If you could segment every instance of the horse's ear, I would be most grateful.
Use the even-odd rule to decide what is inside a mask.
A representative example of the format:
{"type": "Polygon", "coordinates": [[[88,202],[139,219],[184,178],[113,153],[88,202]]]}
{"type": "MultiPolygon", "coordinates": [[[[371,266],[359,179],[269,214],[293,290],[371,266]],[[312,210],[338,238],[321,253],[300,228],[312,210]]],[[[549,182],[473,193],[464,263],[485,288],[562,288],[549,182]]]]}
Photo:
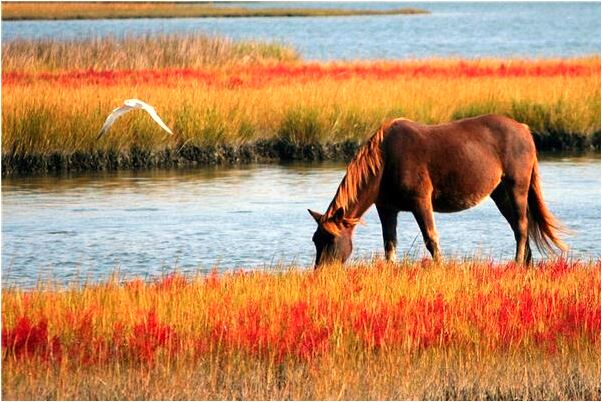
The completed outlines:
{"type": "Polygon", "coordinates": [[[344,216],[344,209],[341,207],[337,209],[333,216],[333,220],[336,224],[340,224],[343,222],[344,216]]]}
{"type": "Polygon", "coordinates": [[[319,225],[321,219],[323,215],[317,212],[313,211],[309,209],[308,210],[309,214],[313,217],[317,224],[318,223],[319,225]]]}

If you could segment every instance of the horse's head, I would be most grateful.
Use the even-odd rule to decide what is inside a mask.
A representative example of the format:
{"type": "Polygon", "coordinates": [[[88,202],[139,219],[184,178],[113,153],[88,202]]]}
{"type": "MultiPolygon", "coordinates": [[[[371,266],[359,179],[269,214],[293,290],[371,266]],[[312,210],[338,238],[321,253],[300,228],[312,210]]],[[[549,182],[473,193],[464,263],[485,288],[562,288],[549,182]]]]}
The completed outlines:
{"type": "Polygon", "coordinates": [[[353,219],[345,218],[343,208],[339,208],[332,216],[326,216],[312,210],[308,210],[318,225],[312,239],[316,248],[316,253],[315,268],[327,263],[339,262],[343,263],[348,259],[352,252],[352,239],[353,229],[360,219],[353,219]]]}

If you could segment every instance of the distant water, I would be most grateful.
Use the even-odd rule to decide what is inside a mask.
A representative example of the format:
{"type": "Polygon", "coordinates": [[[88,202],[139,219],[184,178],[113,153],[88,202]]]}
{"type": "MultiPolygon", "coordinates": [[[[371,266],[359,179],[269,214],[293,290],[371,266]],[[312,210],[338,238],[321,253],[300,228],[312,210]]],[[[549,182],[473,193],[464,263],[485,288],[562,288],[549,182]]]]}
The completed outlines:
{"type": "Polygon", "coordinates": [[[471,58],[480,57],[561,57],[600,54],[600,2],[527,2],[401,3],[244,3],[249,7],[275,7],[370,8],[386,9],[404,7],[415,7],[429,10],[432,14],[422,15],[327,17],[240,18],[146,19],[68,21],[7,21],[2,23],[2,41],[20,38],[43,38],[70,39],[96,36],[156,33],[180,33],[199,32],[222,35],[235,39],[256,39],[274,41],[292,45],[308,60],[363,59],[389,59],[458,56],[471,58]]]}
{"type": "MultiPolygon", "coordinates": [[[[101,280],[117,268],[127,276],[159,275],[164,270],[170,271],[177,267],[183,272],[206,271],[217,265],[220,269],[267,267],[274,263],[295,264],[310,267],[316,252],[310,239],[316,227],[306,208],[323,212],[332,198],[344,173],[345,165],[340,163],[269,165],[252,165],[239,168],[205,168],[201,169],[89,174],[69,177],[40,177],[2,180],[2,285],[34,286],[36,279],[52,277],[62,282],[72,281],[77,277],[101,280]]],[[[566,240],[576,258],[600,258],[600,157],[588,158],[554,158],[541,161],[540,166],[544,197],[551,211],[575,233],[566,240]]],[[[442,250],[446,256],[471,256],[477,254],[503,260],[513,259],[515,244],[511,229],[490,199],[483,204],[461,213],[435,214],[442,250]]],[[[368,258],[373,254],[382,254],[381,226],[373,206],[365,216],[366,225],[356,229],[353,257],[368,258]]],[[[399,254],[424,255],[426,251],[417,224],[410,213],[400,213],[398,226],[399,254]]]]}

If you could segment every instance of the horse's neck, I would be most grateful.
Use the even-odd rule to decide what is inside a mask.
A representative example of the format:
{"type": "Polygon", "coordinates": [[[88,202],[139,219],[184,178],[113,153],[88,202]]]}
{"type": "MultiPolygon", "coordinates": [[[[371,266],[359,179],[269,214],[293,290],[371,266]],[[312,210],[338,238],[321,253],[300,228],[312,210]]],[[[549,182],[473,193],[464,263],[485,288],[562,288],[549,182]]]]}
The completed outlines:
{"type": "Polygon", "coordinates": [[[346,174],[338,188],[337,192],[326,213],[326,216],[332,216],[339,208],[343,208],[345,212],[345,218],[355,218],[359,219],[371,205],[375,202],[379,189],[379,185],[382,174],[382,158],[380,148],[385,132],[385,128],[383,125],[356,154],[353,160],[348,164],[346,174]]]}
{"type": "Polygon", "coordinates": [[[370,175],[369,179],[362,183],[356,192],[356,197],[352,199],[343,195],[344,190],[342,189],[343,181],[337,190],[336,194],[328,208],[326,214],[328,216],[332,216],[341,206],[345,212],[345,218],[357,219],[361,218],[370,206],[375,203],[378,192],[378,184],[380,181],[380,172],[375,175],[370,175]]]}
{"type": "Polygon", "coordinates": [[[351,218],[361,218],[368,209],[376,200],[376,194],[373,190],[361,192],[356,202],[352,203],[346,214],[346,217],[351,218]]]}

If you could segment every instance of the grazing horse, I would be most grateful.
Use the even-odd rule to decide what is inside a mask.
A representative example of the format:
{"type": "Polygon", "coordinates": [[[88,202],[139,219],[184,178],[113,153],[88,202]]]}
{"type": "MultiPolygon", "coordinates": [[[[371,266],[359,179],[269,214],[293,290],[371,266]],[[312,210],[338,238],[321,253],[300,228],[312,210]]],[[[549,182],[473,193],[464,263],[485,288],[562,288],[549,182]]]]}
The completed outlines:
{"type": "Polygon", "coordinates": [[[513,230],[516,241],[516,262],[530,264],[532,256],[529,241],[530,235],[540,250],[547,252],[552,250],[552,244],[562,250],[568,249],[557,234],[563,229],[547,208],[542,197],[535,146],[528,126],[507,117],[495,115],[485,115],[438,125],[426,125],[401,118],[387,122],[362,146],[347,167],[347,172],[325,214],[308,210],[319,226],[312,237],[317,250],[315,267],[327,262],[345,262],[352,252],[352,237],[354,229],[367,209],[375,203],[381,223],[386,260],[395,261],[397,216],[399,211],[410,211],[418,222],[426,247],[436,262],[441,256],[433,212],[455,212],[465,210],[478,204],[489,195],[513,230]]]}

